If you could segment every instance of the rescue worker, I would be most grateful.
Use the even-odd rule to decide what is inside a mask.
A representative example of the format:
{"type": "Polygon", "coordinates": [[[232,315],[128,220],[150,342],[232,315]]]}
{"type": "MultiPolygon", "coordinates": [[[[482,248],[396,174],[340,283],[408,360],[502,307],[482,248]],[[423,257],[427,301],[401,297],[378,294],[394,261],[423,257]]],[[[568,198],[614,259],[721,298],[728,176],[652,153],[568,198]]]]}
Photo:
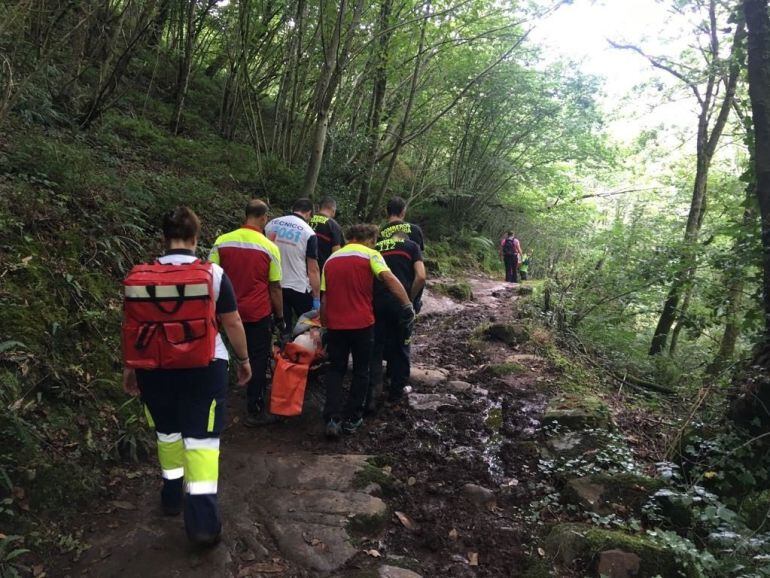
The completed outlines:
{"type": "Polygon", "coordinates": [[[281,257],[278,247],[263,234],[268,218],[268,205],[261,200],[255,198],[247,204],[245,210],[245,222],[242,227],[218,237],[213,245],[209,258],[211,262],[220,264],[232,282],[238,302],[238,310],[244,325],[252,374],[247,389],[247,415],[243,423],[248,427],[254,427],[274,421],[268,410],[267,389],[267,366],[271,351],[271,313],[274,321],[274,329],[285,337],[287,330],[284,315],[281,281],[281,257]]]}
{"type": "Polygon", "coordinates": [[[506,235],[501,241],[499,249],[499,256],[504,260],[506,282],[518,282],[517,273],[520,255],[522,254],[520,243],[512,231],[508,231],[506,235]]]}
{"type": "Polygon", "coordinates": [[[522,281],[526,281],[528,278],[528,270],[530,262],[530,255],[524,252],[521,256],[521,261],[519,265],[519,271],[520,277],[522,281]]]}
{"type": "Polygon", "coordinates": [[[322,293],[321,320],[327,331],[327,352],[330,366],[325,377],[326,391],[326,401],[324,409],[325,431],[327,438],[337,438],[341,431],[353,434],[362,424],[367,393],[374,332],[373,283],[375,278],[382,282],[386,290],[392,294],[398,304],[398,322],[404,328],[410,328],[414,320],[414,311],[410,299],[400,281],[390,270],[381,255],[373,248],[377,238],[378,229],[375,225],[359,224],[349,228],[347,232],[348,244],[330,256],[325,265],[321,285],[322,293]],[[353,360],[353,377],[347,401],[343,400],[342,384],[351,352],[353,360]]]}
{"type": "MultiPolygon", "coordinates": [[[[157,431],[158,453],[163,479],[160,504],[167,515],[178,515],[184,509],[184,521],[187,535],[195,545],[212,546],[220,540],[221,522],[217,496],[220,434],[223,428],[228,376],[228,353],[221,336],[217,333],[214,359],[208,366],[188,369],[123,369],[123,389],[131,395],[141,395],[148,422],[157,431]]],[[[242,385],[249,381],[251,373],[245,334],[237,308],[235,293],[228,277],[218,265],[212,264],[213,290],[219,324],[225,331],[236,356],[238,383],[242,385]]],[[[157,261],[161,264],[172,266],[196,262],[196,250],[201,221],[188,207],[178,207],[163,217],[163,235],[166,251],[157,261]]]]}
{"type": "MultiPolygon", "coordinates": [[[[425,250],[423,234],[421,229],[418,225],[405,221],[407,204],[403,198],[399,197],[393,197],[387,203],[386,210],[388,222],[380,232],[380,240],[390,239],[397,231],[405,232],[409,239],[418,245],[421,251],[425,250]]],[[[422,289],[417,295],[413,302],[414,308],[418,314],[421,308],[422,289]]]]}
{"type": "MultiPolygon", "coordinates": [[[[387,362],[390,376],[388,403],[398,403],[401,399],[410,374],[410,343],[411,335],[407,328],[398,323],[400,307],[398,301],[385,288],[381,282],[375,282],[374,294],[375,324],[375,337],[370,375],[369,391],[367,398],[367,410],[372,411],[376,410],[377,400],[382,392],[383,357],[387,362]]],[[[417,244],[409,239],[405,232],[398,231],[389,238],[378,242],[375,247],[383,257],[387,265],[400,282],[413,301],[425,286],[426,274],[421,250],[417,244]]]]}
{"type": "Polygon", "coordinates": [[[330,197],[325,197],[320,203],[318,212],[312,216],[309,224],[316,234],[318,239],[318,261],[321,272],[325,263],[329,256],[341,248],[345,243],[343,232],[341,227],[334,218],[337,211],[337,205],[335,200],[330,197]]]}
{"type": "Polygon", "coordinates": [[[312,214],[313,204],[308,198],[295,200],[291,214],[271,220],[266,226],[265,231],[268,238],[278,246],[281,257],[282,274],[281,283],[283,299],[284,319],[289,328],[293,327],[295,314],[298,319],[303,314],[320,308],[320,271],[318,261],[318,238],[308,222],[312,214]]]}

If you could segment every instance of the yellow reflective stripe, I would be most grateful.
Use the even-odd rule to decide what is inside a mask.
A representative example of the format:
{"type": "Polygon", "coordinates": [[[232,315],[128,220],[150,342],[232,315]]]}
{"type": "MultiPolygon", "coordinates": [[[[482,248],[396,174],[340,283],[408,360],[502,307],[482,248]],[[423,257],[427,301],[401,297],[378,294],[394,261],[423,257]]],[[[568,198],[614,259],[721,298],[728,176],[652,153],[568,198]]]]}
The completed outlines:
{"type": "Polygon", "coordinates": [[[370,261],[371,268],[374,274],[379,277],[381,273],[390,270],[384,259],[380,253],[374,250],[371,256],[370,261]]]}
{"type": "Polygon", "coordinates": [[[217,494],[217,485],[218,485],[216,481],[205,481],[203,482],[190,482],[186,483],[186,492],[190,495],[198,495],[217,494]]]}
{"type": "Polygon", "coordinates": [[[211,403],[209,413],[207,429],[207,432],[213,432],[215,424],[215,412],[217,403],[215,398],[211,403]]]}
{"type": "Polygon", "coordinates": [[[151,428],[155,428],[155,424],[148,407],[145,403],[144,406],[144,410],[146,419],[149,427],[151,428]]]}
{"type": "Polygon", "coordinates": [[[218,479],[219,450],[203,449],[195,449],[197,450],[186,449],[184,452],[184,460],[185,476],[186,482],[216,482],[218,479]]]}
{"type": "Polygon", "coordinates": [[[184,467],[185,455],[185,451],[183,442],[181,439],[171,442],[158,441],[158,457],[162,470],[175,470],[184,467]]]}

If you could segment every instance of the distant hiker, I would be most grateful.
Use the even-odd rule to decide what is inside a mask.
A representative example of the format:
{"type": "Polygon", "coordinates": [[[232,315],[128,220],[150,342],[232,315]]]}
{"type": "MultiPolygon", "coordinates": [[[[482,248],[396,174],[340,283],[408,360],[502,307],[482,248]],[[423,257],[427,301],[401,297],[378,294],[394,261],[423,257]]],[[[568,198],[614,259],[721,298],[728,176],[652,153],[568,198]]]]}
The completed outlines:
{"type": "Polygon", "coordinates": [[[345,243],[343,232],[341,227],[334,218],[337,210],[337,205],[335,200],[329,197],[325,197],[320,203],[318,212],[312,216],[309,224],[316,233],[318,240],[318,260],[320,269],[323,270],[323,266],[330,255],[341,248],[345,243]]]}
{"type": "Polygon", "coordinates": [[[522,281],[526,281],[528,278],[528,272],[530,261],[530,255],[524,252],[521,256],[519,266],[519,271],[520,277],[522,281]]]}
{"type": "Polygon", "coordinates": [[[251,375],[246,339],[231,281],[219,265],[200,262],[195,255],[200,227],[199,218],[187,207],[178,207],[163,217],[163,236],[167,252],[152,265],[135,266],[124,281],[125,295],[123,334],[124,363],[123,388],[129,395],[141,395],[149,425],[156,429],[158,441],[158,454],[163,479],[161,502],[164,514],[178,515],[184,506],[184,521],[188,538],[197,545],[210,546],[218,543],[221,533],[221,522],[217,496],[220,435],[223,428],[228,376],[228,352],[218,331],[219,326],[223,327],[236,356],[239,384],[248,383],[251,375]],[[183,501],[183,479],[186,496],[183,501]]]}
{"type": "Polygon", "coordinates": [[[311,218],[313,206],[311,200],[302,198],[295,201],[291,214],[271,220],[265,227],[267,237],[278,246],[281,256],[282,275],[281,284],[283,296],[284,319],[288,327],[293,327],[295,314],[298,319],[303,314],[311,310],[320,308],[320,271],[318,263],[318,237],[307,222],[311,218]]]}
{"type": "Polygon", "coordinates": [[[252,374],[247,389],[247,415],[243,425],[253,427],[274,421],[268,412],[268,404],[266,398],[268,361],[271,356],[271,313],[275,322],[275,328],[282,336],[288,332],[284,319],[283,301],[281,285],[281,257],[278,247],[263,234],[268,220],[268,205],[264,202],[255,198],[247,204],[245,210],[245,222],[243,226],[216,239],[210,254],[210,262],[220,264],[231,280],[237,297],[238,309],[245,328],[252,374]]]}
{"type": "Polygon", "coordinates": [[[499,252],[504,262],[506,279],[506,282],[518,282],[517,270],[518,270],[519,257],[521,254],[521,249],[519,241],[512,231],[508,231],[506,235],[501,241],[499,252]]]}
{"type": "MultiPolygon", "coordinates": [[[[380,231],[380,240],[385,240],[390,238],[398,231],[404,232],[410,239],[418,245],[421,251],[425,251],[423,232],[419,226],[405,221],[407,204],[403,198],[399,197],[393,197],[387,203],[386,210],[388,222],[380,231]]],[[[421,304],[422,291],[420,291],[415,299],[413,303],[416,312],[420,312],[421,304]]]]}
{"type": "Polygon", "coordinates": [[[327,329],[327,354],[331,364],[325,377],[326,389],[326,400],[324,411],[327,438],[337,438],[342,430],[352,434],[361,426],[367,392],[375,321],[373,307],[373,280],[378,278],[398,303],[398,322],[402,328],[409,328],[414,321],[414,311],[409,297],[396,276],[391,272],[380,253],[373,249],[379,231],[375,225],[360,224],[349,228],[347,232],[348,244],[330,256],[325,265],[322,280],[322,298],[321,315],[323,324],[327,329]],[[353,377],[347,401],[344,403],[342,383],[351,353],[353,361],[353,377]]]}
{"type": "MultiPolygon", "coordinates": [[[[399,322],[400,306],[399,302],[385,287],[383,283],[376,281],[374,291],[375,327],[375,337],[369,387],[367,398],[367,409],[371,411],[376,410],[377,398],[382,391],[383,367],[383,359],[387,360],[390,376],[390,384],[388,394],[388,403],[396,403],[401,399],[410,374],[410,347],[411,333],[409,329],[399,322]]],[[[398,231],[389,238],[378,242],[375,247],[380,252],[391,271],[401,283],[405,290],[413,301],[422,290],[427,279],[421,250],[417,244],[409,239],[406,233],[398,231]]]]}

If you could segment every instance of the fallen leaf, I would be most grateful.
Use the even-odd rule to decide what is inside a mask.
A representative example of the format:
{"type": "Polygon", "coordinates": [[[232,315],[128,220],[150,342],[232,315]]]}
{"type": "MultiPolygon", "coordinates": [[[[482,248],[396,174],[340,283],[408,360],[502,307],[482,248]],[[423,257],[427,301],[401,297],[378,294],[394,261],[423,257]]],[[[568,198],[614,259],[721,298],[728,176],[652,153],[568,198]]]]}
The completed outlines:
{"type": "Polygon", "coordinates": [[[25,266],[34,258],[31,255],[21,259],[21,264],[25,266]]]}
{"type": "Polygon", "coordinates": [[[366,554],[370,556],[375,558],[379,558],[383,556],[382,555],[378,550],[374,549],[369,549],[371,550],[366,550],[366,554]]]}
{"type": "Polygon", "coordinates": [[[478,554],[477,552],[469,552],[468,557],[469,565],[472,566],[477,566],[479,565],[478,554]]]}
{"type": "Polygon", "coordinates": [[[391,474],[392,470],[392,466],[388,465],[387,465],[382,468],[382,471],[387,474],[391,474]]]}
{"type": "Polygon", "coordinates": [[[710,479],[714,478],[718,475],[717,472],[712,471],[708,471],[703,474],[703,478],[710,479]]]}
{"type": "Polygon", "coordinates": [[[33,576],[36,578],[43,578],[46,574],[44,570],[44,566],[41,564],[37,565],[34,565],[32,568],[33,576]]]}
{"type": "Polygon", "coordinates": [[[409,530],[413,531],[418,529],[418,525],[407,515],[404,513],[399,511],[395,511],[395,514],[403,526],[409,530]]]}
{"type": "Polygon", "coordinates": [[[136,510],[136,505],[132,503],[125,501],[111,501],[110,504],[114,507],[118,509],[125,510],[136,510]]]}
{"type": "Polygon", "coordinates": [[[416,479],[414,476],[410,476],[407,481],[408,486],[414,486],[416,483],[416,479]]]}
{"type": "Polygon", "coordinates": [[[538,554],[542,557],[546,556],[545,555],[545,550],[541,547],[540,546],[537,550],[538,554]]]}
{"type": "Polygon", "coordinates": [[[455,539],[456,541],[459,537],[459,533],[454,527],[449,533],[449,538],[454,541],[455,539]]]}

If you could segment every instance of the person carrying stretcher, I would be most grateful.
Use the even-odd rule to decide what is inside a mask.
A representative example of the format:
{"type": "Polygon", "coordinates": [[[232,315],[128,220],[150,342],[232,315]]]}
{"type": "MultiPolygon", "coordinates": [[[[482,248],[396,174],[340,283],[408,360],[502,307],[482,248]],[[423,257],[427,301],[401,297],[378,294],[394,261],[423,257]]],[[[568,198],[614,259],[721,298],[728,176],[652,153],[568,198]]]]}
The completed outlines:
{"type": "Polygon", "coordinates": [[[373,248],[379,231],[375,225],[359,224],[350,227],[347,232],[348,244],[330,256],[324,267],[321,283],[321,319],[323,326],[327,328],[327,352],[330,365],[325,378],[326,398],[324,417],[326,424],[325,434],[329,438],[337,438],[342,430],[352,434],[362,425],[367,393],[374,334],[373,279],[378,279],[398,303],[398,324],[409,332],[416,316],[411,301],[401,282],[391,271],[380,253],[373,248]],[[351,352],[353,359],[353,378],[348,398],[344,402],[342,384],[351,352]]]}

